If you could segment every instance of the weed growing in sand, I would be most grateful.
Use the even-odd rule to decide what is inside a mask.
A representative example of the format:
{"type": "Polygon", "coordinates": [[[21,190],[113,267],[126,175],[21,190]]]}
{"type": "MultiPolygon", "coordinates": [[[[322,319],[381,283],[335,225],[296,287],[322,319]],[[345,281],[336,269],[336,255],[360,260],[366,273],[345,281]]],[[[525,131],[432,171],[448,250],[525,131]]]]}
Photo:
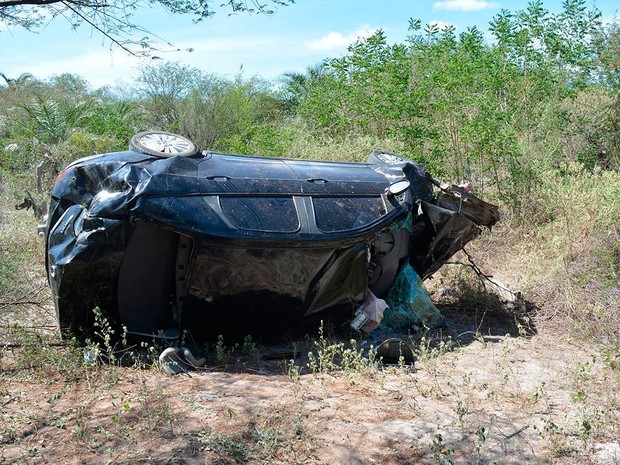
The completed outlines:
{"type": "Polygon", "coordinates": [[[301,374],[301,369],[294,359],[291,359],[287,364],[287,374],[290,381],[296,384],[299,383],[301,374]]]}
{"type": "Polygon", "coordinates": [[[428,337],[425,335],[420,338],[419,344],[414,348],[414,354],[418,360],[426,360],[438,357],[447,353],[453,350],[454,344],[451,337],[436,339],[428,337]]]}
{"type": "Polygon", "coordinates": [[[215,346],[215,350],[216,360],[220,363],[224,363],[227,361],[228,357],[232,350],[227,349],[224,343],[223,335],[218,335],[218,339],[215,346]]]}
{"type": "Polygon", "coordinates": [[[474,451],[473,458],[475,459],[475,463],[477,464],[481,463],[482,457],[482,450],[487,438],[487,434],[486,429],[482,426],[478,426],[475,432],[474,447],[474,451]]]}
{"type": "MultiPolygon", "coordinates": [[[[156,364],[158,355],[161,350],[155,340],[150,344],[145,341],[132,345],[128,341],[128,334],[126,326],[121,326],[119,337],[113,323],[105,316],[100,308],[96,307],[93,311],[94,315],[94,337],[86,339],[86,343],[82,350],[84,364],[90,366],[106,366],[110,367],[109,373],[113,376],[115,367],[122,366],[131,366],[135,368],[143,368],[156,364]]],[[[114,383],[114,379],[110,378],[110,382],[114,383]]]]}
{"type": "MultiPolygon", "coordinates": [[[[213,348],[213,352],[215,356],[215,361],[221,365],[235,364],[241,361],[257,364],[259,363],[261,356],[261,347],[254,341],[250,335],[246,335],[242,343],[235,343],[229,347],[225,344],[223,335],[219,335],[213,348]]],[[[205,352],[209,352],[209,348],[207,347],[205,352]]]]}
{"type": "Polygon", "coordinates": [[[469,404],[461,399],[457,400],[456,408],[456,412],[461,428],[464,429],[465,425],[465,418],[466,416],[469,412],[469,404]]]}
{"type": "Polygon", "coordinates": [[[220,455],[230,458],[238,462],[247,462],[251,457],[251,451],[244,442],[240,436],[231,436],[211,431],[205,438],[203,435],[204,446],[205,450],[213,451],[220,455]]]}
{"type": "Polygon", "coordinates": [[[546,382],[542,382],[538,385],[537,385],[534,391],[531,395],[531,399],[534,404],[537,404],[544,401],[547,397],[546,390],[546,382]]]}
{"type": "MultiPolygon", "coordinates": [[[[111,364],[118,362],[117,353],[117,345],[115,341],[115,331],[111,323],[104,315],[99,307],[93,308],[94,320],[94,340],[86,339],[86,347],[84,351],[84,359],[87,364],[99,364],[104,359],[111,364]]],[[[126,340],[127,330],[123,327],[121,344],[123,348],[127,348],[127,338],[126,340]]]]}
{"type": "Polygon", "coordinates": [[[587,401],[588,393],[588,389],[587,384],[590,379],[594,365],[595,360],[585,362],[577,362],[575,371],[573,372],[574,382],[574,387],[572,395],[572,400],[583,404],[587,401]]]}
{"type": "Polygon", "coordinates": [[[443,436],[438,432],[433,438],[431,450],[435,463],[440,464],[452,464],[452,455],[454,454],[454,450],[450,448],[444,443],[443,436]]]}
{"type": "Polygon", "coordinates": [[[246,335],[243,341],[241,348],[242,354],[252,362],[257,364],[260,360],[261,352],[260,346],[254,341],[250,335],[246,335]]]}
{"type": "Polygon", "coordinates": [[[359,348],[356,339],[351,339],[348,346],[343,342],[330,342],[324,335],[323,323],[321,322],[318,338],[314,340],[314,351],[308,352],[308,361],[307,366],[312,373],[328,373],[336,371],[342,371],[346,373],[361,373],[376,370],[381,359],[377,359],[377,351],[372,345],[367,352],[367,354],[363,348],[359,348]]]}

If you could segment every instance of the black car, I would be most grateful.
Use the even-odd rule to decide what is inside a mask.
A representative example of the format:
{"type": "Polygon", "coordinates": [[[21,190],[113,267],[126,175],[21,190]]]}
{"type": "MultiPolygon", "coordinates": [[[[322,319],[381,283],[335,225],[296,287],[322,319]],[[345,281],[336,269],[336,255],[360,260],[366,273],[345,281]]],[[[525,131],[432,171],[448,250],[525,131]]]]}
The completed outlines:
{"type": "Polygon", "coordinates": [[[446,260],[480,232],[480,226],[492,226],[499,218],[496,208],[474,197],[466,188],[442,185],[430,176],[421,165],[387,152],[371,152],[368,163],[346,163],[234,155],[198,150],[191,141],[170,133],[146,132],[132,137],[129,151],[91,156],[75,161],[59,175],[52,191],[46,230],[47,269],[61,332],[83,338],[92,332],[93,308],[99,307],[111,322],[124,325],[131,335],[174,337],[189,329],[197,339],[225,333],[265,335],[302,327],[305,322],[328,318],[345,321],[364,300],[368,289],[380,297],[388,292],[400,267],[408,262],[423,279],[437,270],[446,260]]]}

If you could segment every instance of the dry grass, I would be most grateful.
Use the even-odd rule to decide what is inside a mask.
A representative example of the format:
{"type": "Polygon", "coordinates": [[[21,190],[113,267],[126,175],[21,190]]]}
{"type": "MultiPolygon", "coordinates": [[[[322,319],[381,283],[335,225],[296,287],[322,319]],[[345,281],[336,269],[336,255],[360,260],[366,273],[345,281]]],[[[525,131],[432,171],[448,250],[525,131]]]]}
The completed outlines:
{"type": "Polygon", "coordinates": [[[16,211],[14,206],[18,199],[8,194],[2,185],[0,185],[0,341],[7,342],[7,330],[11,323],[27,323],[29,327],[49,335],[54,334],[56,328],[54,312],[44,267],[44,240],[36,235],[37,221],[30,211],[16,211]]]}
{"type": "Polygon", "coordinates": [[[538,325],[554,325],[560,330],[585,339],[591,339],[613,351],[620,350],[616,342],[620,339],[620,204],[620,177],[614,172],[582,172],[567,172],[566,179],[552,178],[537,193],[527,222],[508,218],[482,240],[471,244],[468,248],[477,258],[486,273],[494,275],[514,289],[523,291],[526,297],[537,309],[538,325]]]}
{"type": "Polygon", "coordinates": [[[290,146],[284,153],[283,157],[297,158],[311,160],[318,160],[356,162],[366,162],[368,155],[374,150],[383,150],[395,152],[406,156],[405,144],[394,139],[383,139],[368,135],[347,135],[340,138],[334,138],[326,135],[322,136],[315,131],[312,131],[305,127],[301,121],[293,121],[289,130],[294,132],[290,146]]]}

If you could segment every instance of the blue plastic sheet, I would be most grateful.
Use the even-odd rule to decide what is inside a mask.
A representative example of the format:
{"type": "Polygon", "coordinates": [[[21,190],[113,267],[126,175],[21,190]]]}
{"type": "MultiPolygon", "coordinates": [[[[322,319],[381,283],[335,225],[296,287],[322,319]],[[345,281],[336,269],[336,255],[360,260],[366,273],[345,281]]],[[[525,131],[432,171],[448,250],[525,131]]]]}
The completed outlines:
{"type": "Polygon", "coordinates": [[[436,328],[444,325],[444,318],[430,299],[421,279],[412,267],[407,262],[399,271],[396,278],[385,299],[389,307],[384,312],[380,327],[383,331],[401,332],[420,327],[436,328]]]}

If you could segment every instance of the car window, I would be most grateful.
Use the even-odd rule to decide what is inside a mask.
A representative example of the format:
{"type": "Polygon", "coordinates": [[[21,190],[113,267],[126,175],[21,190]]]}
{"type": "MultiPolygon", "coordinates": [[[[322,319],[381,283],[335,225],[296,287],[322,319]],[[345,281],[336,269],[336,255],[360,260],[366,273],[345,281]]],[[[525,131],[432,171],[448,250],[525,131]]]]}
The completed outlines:
{"type": "Polygon", "coordinates": [[[384,204],[381,197],[356,197],[340,198],[313,198],[317,227],[324,232],[332,232],[360,228],[380,218],[385,212],[384,204]]]}
{"type": "Polygon", "coordinates": [[[226,197],[222,196],[220,199],[220,204],[225,215],[234,226],[240,229],[247,230],[274,232],[294,232],[298,230],[300,226],[296,209],[292,198],[280,197],[226,197]]]}

